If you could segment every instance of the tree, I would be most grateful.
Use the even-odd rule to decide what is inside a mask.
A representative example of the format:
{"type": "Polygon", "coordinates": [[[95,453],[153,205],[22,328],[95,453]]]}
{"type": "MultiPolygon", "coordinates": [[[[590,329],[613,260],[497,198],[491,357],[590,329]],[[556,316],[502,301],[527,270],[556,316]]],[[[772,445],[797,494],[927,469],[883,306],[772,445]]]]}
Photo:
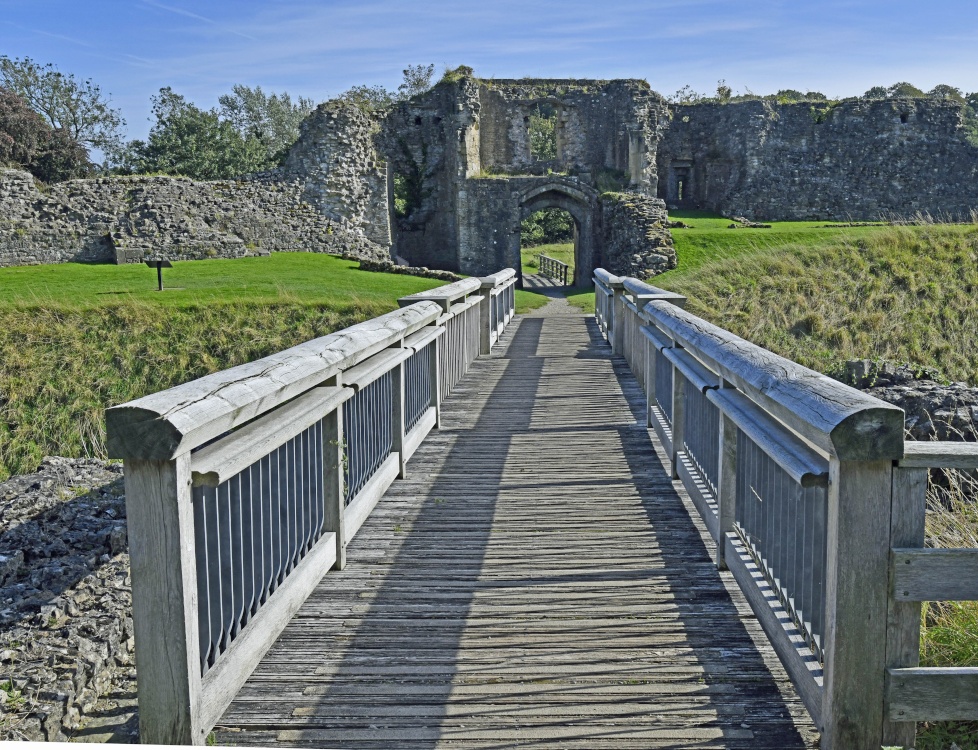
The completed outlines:
{"type": "Polygon", "coordinates": [[[556,125],[556,112],[551,104],[538,104],[530,114],[527,128],[529,137],[530,154],[538,160],[549,161],[557,158],[556,125]]]}
{"type": "Polygon", "coordinates": [[[403,81],[398,88],[398,98],[404,100],[426,92],[432,87],[432,81],[435,68],[434,64],[424,65],[410,65],[403,70],[403,81]]]}
{"type": "Polygon", "coordinates": [[[52,130],[47,142],[28,167],[34,176],[47,183],[89,177],[93,174],[93,167],[88,157],[88,150],[63,129],[52,130]]]}
{"type": "Polygon", "coordinates": [[[129,144],[127,156],[123,165],[123,171],[139,173],[158,172],[201,179],[225,179],[263,170],[270,165],[265,147],[254,137],[244,138],[230,121],[220,119],[216,110],[202,110],[168,87],[164,87],[153,98],[153,113],[156,119],[146,142],[134,141],[129,144]]]}
{"type": "Polygon", "coordinates": [[[922,90],[907,82],[897,82],[886,89],[888,98],[920,98],[926,96],[922,90]]]}
{"type": "Polygon", "coordinates": [[[64,130],[68,136],[82,145],[109,151],[121,142],[120,132],[124,122],[118,110],[112,108],[102,93],[101,88],[90,79],[79,80],[72,74],[63,74],[50,64],[41,65],[26,57],[22,60],[0,55],[0,85],[11,90],[24,100],[33,110],[43,116],[53,130],[64,130]]]}
{"type": "Polygon", "coordinates": [[[50,127],[43,117],[31,109],[23,99],[8,89],[0,87],[0,163],[29,170],[36,178],[46,182],[55,182],[89,175],[92,171],[87,150],[62,129],[55,130],[50,127]]]}
{"type": "Polygon", "coordinates": [[[234,86],[231,93],[219,97],[220,113],[224,120],[231,123],[245,140],[252,138],[261,144],[270,163],[280,164],[299,136],[299,125],[314,107],[314,100],[300,97],[294,102],[287,92],[266,94],[259,85],[253,88],[238,84],[234,86]]]}
{"type": "Polygon", "coordinates": [[[803,95],[803,99],[807,101],[827,101],[828,97],[824,94],[820,92],[816,91],[808,91],[803,95]]]}
{"type": "Polygon", "coordinates": [[[931,91],[927,92],[927,96],[936,99],[948,101],[953,101],[961,103],[966,101],[960,89],[946,84],[938,84],[931,91]]]}
{"type": "Polygon", "coordinates": [[[804,94],[800,91],[792,89],[784,89],[779,91],[774,95],[778,103],[790,103],[799,102],[804,99],[804,94]]]}
{"type": "Polygon", "coordinates": [[[381,86],[372,86],[361,85],[352,87],[341,94],[338,98],[356,106],[365,111],[372,111],[384,109],[393,105],[397,100],[397,95],[381,86]]]}
{"type": "Polygon", "coordinates": [[[725,80],[722,79],[718,81],[716,92],[717,100],[721,103],[729,103],[733,93],[731,87],[727,85],[725,80]]]}
{"type": "Polygon", "coordinates": [[[877,100],[886,99],[888,95],[886,88],[881,86],[874,86],[868,90],[863,94],[863,98],[877,100]]]}
{"type": "Polygon", "coordinates": [[[18,167],[25,167],[30,164],[50,137],[50,128],[41,116],[32,110],[23,99],[8,88],[0,87],[0,164],[18,167]]]}
{"type": "Polygon", "coordinates": [[[666,99],[671,103],[682,105],[695,103],[703,99],[703,95],[694,90],[688,84],[666,99]]]}

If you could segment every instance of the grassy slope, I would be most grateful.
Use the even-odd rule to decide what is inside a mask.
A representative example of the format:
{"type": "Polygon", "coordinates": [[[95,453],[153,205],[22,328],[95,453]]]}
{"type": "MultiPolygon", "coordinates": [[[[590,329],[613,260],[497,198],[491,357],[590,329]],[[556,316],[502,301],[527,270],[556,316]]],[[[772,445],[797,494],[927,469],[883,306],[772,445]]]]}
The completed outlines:
{"type": "MultiPolygon", "coordinates": [[[[843,235],[857,237],[865,236],[879,230],[874,227],[839,228],[826,226],[826,222],[774,222],[770,229],[729,228],[731,221],[703,211],[674,211],[669,213],[670,219],[685,221],[691,228],[671,230],[679,263],[678,268],[656,277],[654,284],[671,289],[671,280],[691,273],[703,265],[752,254],[770,248],[817,246],[843,235]]],[[[583,287],[569,294],[568,301],[588,312],[594,312],[593,288],[583,287]]]]}
{"type": "MultiPolygon", "coordinates": [[[[166,285],[181,286],[182,290],[155,292],[155,272],[143,266],[63,265],[0,269],[0,478],[33,470],[45,454],[104,456],[104,408],[269,354],[396,308],[397,297],[441,285],[438,281],[407,276],[361,272],[355,263],[324,255],[286,253],[264,258],[186,262],[164,271],[166,285]]],[[[517,304],[522,309],[546,303],[544,296],[518,291],[517,304]]]]}
{"type": "Polygon", "coordinates": [[[891,227],[869,230],[838,230],[838,234],[810,243],[793,242],[681,268],[658,277],[663,286],[689,296],[688,309],[749,340],[817,370],[832,373],[843,360],[857,358],[883,358],[938,368],[947,378],[978,383],[978,350],[973,346],[978,332],[978,307],[973,303],[978,281],[978,226],[928,226],[924,227],[891,227]]]}
{"type": "Polygon", "coordinates": [[[570,243],[548,244],[521,248],[522,274],[538,274],[537,256],[542,254],[565,263],[569,264],[569,277],[572,278],[575,264],[574,245],[570,243]]]}

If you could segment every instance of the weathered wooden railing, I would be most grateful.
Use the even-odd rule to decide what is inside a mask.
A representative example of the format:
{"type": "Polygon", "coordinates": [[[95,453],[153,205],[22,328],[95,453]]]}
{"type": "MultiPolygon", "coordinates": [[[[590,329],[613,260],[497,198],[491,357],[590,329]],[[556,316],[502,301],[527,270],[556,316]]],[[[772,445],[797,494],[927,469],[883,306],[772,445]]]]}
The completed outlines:
{"type": "Polygon", "coordinates": [[[537,257],[539,270],[542,275],[560,283],[565,286],[568,285],[569,265],[561,261],[539,253],[537,257]]]}
{"type": "Polygon", "coordinates": [[[597,321],[616,353],[624,357],[647,395],[647,418],[668,453],[674,477],[682,481],[717,545],[717,564],[733,573],[823,736],[823,750],[877,750],[882,745],[913,746],[916,720],[978,719],[978,669],[920,669],[919,664],[920,600],[978,599],[978,550],[923,550],[927,466],[978,468],[978,450],[950,443],[904,444],[903,411],[751,344],[683,310],[684,298],[630,278],[618,278],[599,268],[594,275],[597,321]]]}
{"type": "Polygon", "coordinates": [[[513,315],[515,272],[509,269],[486,279],[468,279],[400,300],[402,309],[255,361],[107,410],[109,455],[124,459],[138,680],[140,735],[143,743],[201,744],[237,691],[320,578],[332,567],[343,568],[347,544],[430,430],[438,425],[440,404],[478,355],[483,340],[493,344],[513,315]]]}

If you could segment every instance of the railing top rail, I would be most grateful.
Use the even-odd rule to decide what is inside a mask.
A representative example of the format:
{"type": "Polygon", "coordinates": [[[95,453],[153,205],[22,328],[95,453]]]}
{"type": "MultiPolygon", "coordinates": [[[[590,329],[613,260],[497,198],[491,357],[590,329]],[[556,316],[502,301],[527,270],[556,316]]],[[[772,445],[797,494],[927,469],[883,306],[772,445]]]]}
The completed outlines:
{"type": "Polygon", "coordinates": [[[443,310],[435,301],[422,301],[252,362],[234,367],[106,410],[109,452],[110,457],[152,460],[167,460],[190,450],[262,414],[316,386],[345,369],[353,366],[420,329],[435,322],[443,310]]]}
{"type": "Polygon", "coordinates": [[[503,285],[511,279],[516,278],[516,271],[511,268],[506,268],[494,273],[480,278],[482,288],[495,288],[503,285]]]}
{"type": "Polygon", "coordinates": [[[416,293],[399,298],[398,302],[403,308],[419,301],[428,300],[439,303],[446,312],[452,303],[482,289],[482,282],[479,278],[471,277],[426,291],[416,293]]]}
{"type": "Polygon", "coordinates": [[[544,259],[554,264],[565,267],[565,268],[569,267],[569,264],[559,260],[551,257],[544,254],[538,254],[538,258],[544,259]]]}
{"type": "Polygon", "coordinates": [[[608,288],[623,288],[623,278],[613,275],[601,268],[594,269],[594,278],[608,288]]]}
{"type": "Polygon", "coordinates": [[[637,299],[647,300],[650,299],[666,299],[678,304],[684,303],[687,298],[683,295],[659,288],[630,277],[622,277],[621,280],[625,291],[637,299]]]}
{"type": "Polygon", "coordinates": [[[902,410],[764,349],[663,300],[652,300],[644,308],[644,313],[659,327],[725,379],[739,388],[770,413],[821,448],[841,459],[866,461],[901,458],[904,452],[904,414],[902,410]]]}

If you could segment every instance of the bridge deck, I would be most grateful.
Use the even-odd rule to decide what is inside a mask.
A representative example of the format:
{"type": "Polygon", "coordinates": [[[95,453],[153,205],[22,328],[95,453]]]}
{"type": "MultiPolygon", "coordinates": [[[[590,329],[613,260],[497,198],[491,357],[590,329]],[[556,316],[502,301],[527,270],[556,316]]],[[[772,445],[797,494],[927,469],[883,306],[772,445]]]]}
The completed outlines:
{"type": "Polygon", "coordinates": [[[543,315],[525,317],[512,327],[491,357],[481,358],[444,405],[443,430],[432,433],[409,464],[410,477],[393,485],[351,545],[347,569],[327,575],[252,676],[217,727],[217,743],[329,747],[503,747],[519,745],[616,749],[666,747],[779,749],[811,747],[816,736],[807,715],[734,584],[715,570],[692,506],[661,466],[661,447],[644,427],[641,391],[623,363],[614,361],[590,318],[562,313],[555,301],[543,315]]]}

